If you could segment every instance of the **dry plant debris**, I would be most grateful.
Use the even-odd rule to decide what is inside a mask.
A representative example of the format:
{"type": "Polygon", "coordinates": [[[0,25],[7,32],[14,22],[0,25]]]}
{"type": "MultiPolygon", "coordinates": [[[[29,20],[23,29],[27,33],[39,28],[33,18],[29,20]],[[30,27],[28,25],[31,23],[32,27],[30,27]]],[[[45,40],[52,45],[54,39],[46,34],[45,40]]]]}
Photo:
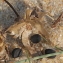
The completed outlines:
{"type": "MultiPolygon", "coordinates": [[[[36,0],[39,2],[38,6],[36,6],[32,8],[31,6],[27,7],[26,11],[25,12],[24,17],[21,19],[19,15],[10,3],[6,0],[2,0],[3,2],[5,1],[12,9],[15,13],[17,17],[15,20],[15,23],[6,29],[1,31],[0,34],[0,60],[1,58],[0,62],[9,63],[13,62],[14,63],[21,63],[23,60],[24,62],[27,61],[30,63],[34,63],[35,62],[31,60],[35,60],[38,61],[40,60],[40,63],[43,62],[43,61],[49,59],[47,58],[46,57],[54,56],[55,55],[62,54],[63,52],[63,51],[54,53],[55,54],[43,55],[44,52],[42,51],[50,48],[52,51],[52,48],[56,50],[57,52],[57,49],[55,49],[55,46],[58,45],[54,40],[52,42],[51,40],[52,38],[51,37],[52,35],[53,39],[57,39],[58,37],[59,36],[54,33],[55,31],[53,30],[53,31],[51,29],[57,29],[56,28],[60,29],[61,33],[62,33],[61,29],[63,29],[62,26],[58,25],[61,21],[63,17],[63,14],[61,14],[55,21],[54,19],[54,23],[50,26],[48,26],[50,28],[47,28],[47,26],[43,27],[45,26],[43,25],[47,24],[43,22],[45,22],[44,20],[45,16],[49,16],[47,15],[51,16],[51,14],[47,12],[43,11],[41,6],[42,6],[40,2],[41,1],[36,0]],[[40,36],[40,38],[36,36],[34,37],[37,37],[33,39],[32,41],[30,38],[35,35],[38,35],[40,36]],[[8,36],[9,37],[11,37],[11,39],[9,43],[7,40],[8,36]],[[17,53],[15,51],[17,51],[13,49],[17,49],[18,47],[19,51],[17,53]],[[20,51],[21,49],[22,51],[22,56],[20,55],[20,51]],[[17,55],[19,56],[15,56],[14,57],[14,53],[16,53],[16,55],[17,55]],[[38,41],[37,43],[35,39],[39,40],[38,41]],[[16,62],[19,60],[21,60],[20,62],[16,62]],[[50,33],[49,33],[51,30],[52,32],[50,33]],[[1,33],[2,31],[2,35],[1,33]],[[35,44],[34,42],[35,40],[35,44]],[[13,50],[13,54],[12,52],[13,50]],[[39,60],[37,60],[38,58],[39,60]],[[42,58],[44,59],[41,59],[42,58]]],[[[58,59],[58,57],[55,56],[54,58],[55,59],[50,59],[49,60],[44,62],[44,63],[48,63],[49,61],[53,63],[58,59]]],[[[58,63],[62,63],[60,61],[60,58],[58,61],[58,63]]],[[[62,34],[61,36],[63,36],[62,34]]]]}

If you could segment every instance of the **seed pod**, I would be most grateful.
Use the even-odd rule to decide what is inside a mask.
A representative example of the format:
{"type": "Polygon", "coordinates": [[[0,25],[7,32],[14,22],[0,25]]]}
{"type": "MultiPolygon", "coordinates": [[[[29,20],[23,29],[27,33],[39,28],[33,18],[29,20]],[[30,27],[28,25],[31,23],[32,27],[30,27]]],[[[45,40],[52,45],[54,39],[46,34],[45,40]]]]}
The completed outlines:
{"type": "Polygon", "coordinates": [[[38,34],[34,34],[34,35],[30,37],[31,42],[35,43],[39,43],[41,40],[41,36],[38,34]]]}
{"type": "Polygon", "coordinates": [[[22,54],[22,50],[20,48],[17,48],[13,49],[13,50],[11,54],[13,58],[16,58],[21,56],[22,54]]]}
{"type": "MultiPolygon", "coordinates": [[[[52,49],[46,49],[45,52],[45,54],[49,54],[57,52],[56,51],[52,49]]],[[[48,57],[48,58],[52,58],[51,59],[56,57],[56,55],[48,57]]]]}

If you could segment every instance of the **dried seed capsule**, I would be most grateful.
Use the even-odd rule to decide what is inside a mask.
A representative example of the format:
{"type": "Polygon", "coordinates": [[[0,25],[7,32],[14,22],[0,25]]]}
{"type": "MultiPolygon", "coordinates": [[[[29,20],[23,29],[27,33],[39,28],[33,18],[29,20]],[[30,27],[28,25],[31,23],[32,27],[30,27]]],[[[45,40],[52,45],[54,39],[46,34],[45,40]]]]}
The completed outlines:
{"type": "Polygon", "coordinates": [[[41,36],[38,34],[34,34],[34,35],[30,37],[31,42],[35,43],[39,43],[41,40],[41,36]]]}
{"type": "MultiPolygon", "coordinates": [[[[45,54],[49,54],[57,52],[56,51],[52,49],[46,49],[45,52],[45,54]]],[[[56,55],[48,57],[48,58],[52,58],[51,59],[56,57],[56,55]]]]}
{"type": "Polygon", "coordinates": [[[16,58],[21,56],[22,54],[22,50],[20,48],[17,48],[13,49],[13,50],[11,54],[13,58],[16,58]]]}

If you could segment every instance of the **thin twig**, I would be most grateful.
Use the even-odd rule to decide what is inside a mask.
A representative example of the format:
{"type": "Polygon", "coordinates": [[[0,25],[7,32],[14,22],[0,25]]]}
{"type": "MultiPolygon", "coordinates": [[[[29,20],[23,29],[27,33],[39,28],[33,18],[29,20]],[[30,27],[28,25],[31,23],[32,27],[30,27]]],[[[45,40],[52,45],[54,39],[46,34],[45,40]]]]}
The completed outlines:
{"type": "Polygon", "coordinates": [[[61,19],[63,15],[63,13],[58,17],[57,21],[56,19],[55,21],[52,25],[52,28],[56,27],[56,24],[61,21],[61,19]]]}
{"type": "MultiPolygon", "coordinates": [[[[50,54],[39,56],[32,58],[29,59],[31,60],[35,60],[48,57],[56,55],[63,54],[63,51],[59,52],[58,52],[50,54]]],[[[17,61],[14,63],[21,63],[28,62],[28,59],[24,59],[24,60],[17,61]]]]}
{"type": "Polygon", "coordinates": [[[4,0],[12,9],[15,13],[17,17],[21,17],[19,15],[10,3],[6,0],[4,0]]]}
{"type": "Polygon", "coordinates": [[[63,49],[56,46],[55,47],[55,48],[61,51],[63,51],[63,49]]]}

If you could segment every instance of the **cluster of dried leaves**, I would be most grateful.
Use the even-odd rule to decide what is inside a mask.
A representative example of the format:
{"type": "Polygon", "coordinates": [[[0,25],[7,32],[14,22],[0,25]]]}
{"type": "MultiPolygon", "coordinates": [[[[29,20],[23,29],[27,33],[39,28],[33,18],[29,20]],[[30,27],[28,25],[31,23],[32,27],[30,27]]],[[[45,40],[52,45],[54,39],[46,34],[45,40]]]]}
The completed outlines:
{"type": "MultiPolygon", "coordinates": [[[[10,58],[12,57],[8,54],[11,54],[9,52],[14,48],[21,48],[23,50],[24,54],[28,55],[26,54],[28,54],[29,57],[31,57],[36,53],[39,55],[41,54],[39,53],[37,53],[37,51],[41,51],[46,47],[43,47],[43,44],[46,44],[52,47],[54,46],[53,42],[52,44],[48,37],[48,34],[45,28],[44,29],[44,25],[42,25],[41,21],[43,21],[42,17],[48,13],[41,11],[43,10],[40,10],[36,7],[32,8],[34,9],[27,8],[26,11],[26,12],[23,19],[20,19],[20,17],[13,7],[12,6],[7,0],[4,0],[13,10],[17,16],[18,17],[14,20],[18,22],[15,22],[15,24],[11,25],[9,28],[4,31],[1,31],[0,34],[0,55],[1,61],[5,61],[6,63],[6,60],[12,60],[10,58]],[[42,41],[38,44],[31,44],[29,39],[30,35],[34,35],[32,34],[37,34],[41,35],[42,39],[42,41]],[[21,40],[19,42],[19,44],[17,42],[11,43],[13,42],[9,43],[5,41],[8,39],[6,39],[8,35],[11,36],[15,41],[18,37],[19,39],[17,40],[21,40]],[[20,43],[22,45],[19,45],[20,43]]],[[[51,26],[53,29],[55,27],[58,22],[60,22],[60,21],[63,16],[63,14],[62,14],[58,17],[57,21],[56,19],[55,21],[51,26]]]]}

